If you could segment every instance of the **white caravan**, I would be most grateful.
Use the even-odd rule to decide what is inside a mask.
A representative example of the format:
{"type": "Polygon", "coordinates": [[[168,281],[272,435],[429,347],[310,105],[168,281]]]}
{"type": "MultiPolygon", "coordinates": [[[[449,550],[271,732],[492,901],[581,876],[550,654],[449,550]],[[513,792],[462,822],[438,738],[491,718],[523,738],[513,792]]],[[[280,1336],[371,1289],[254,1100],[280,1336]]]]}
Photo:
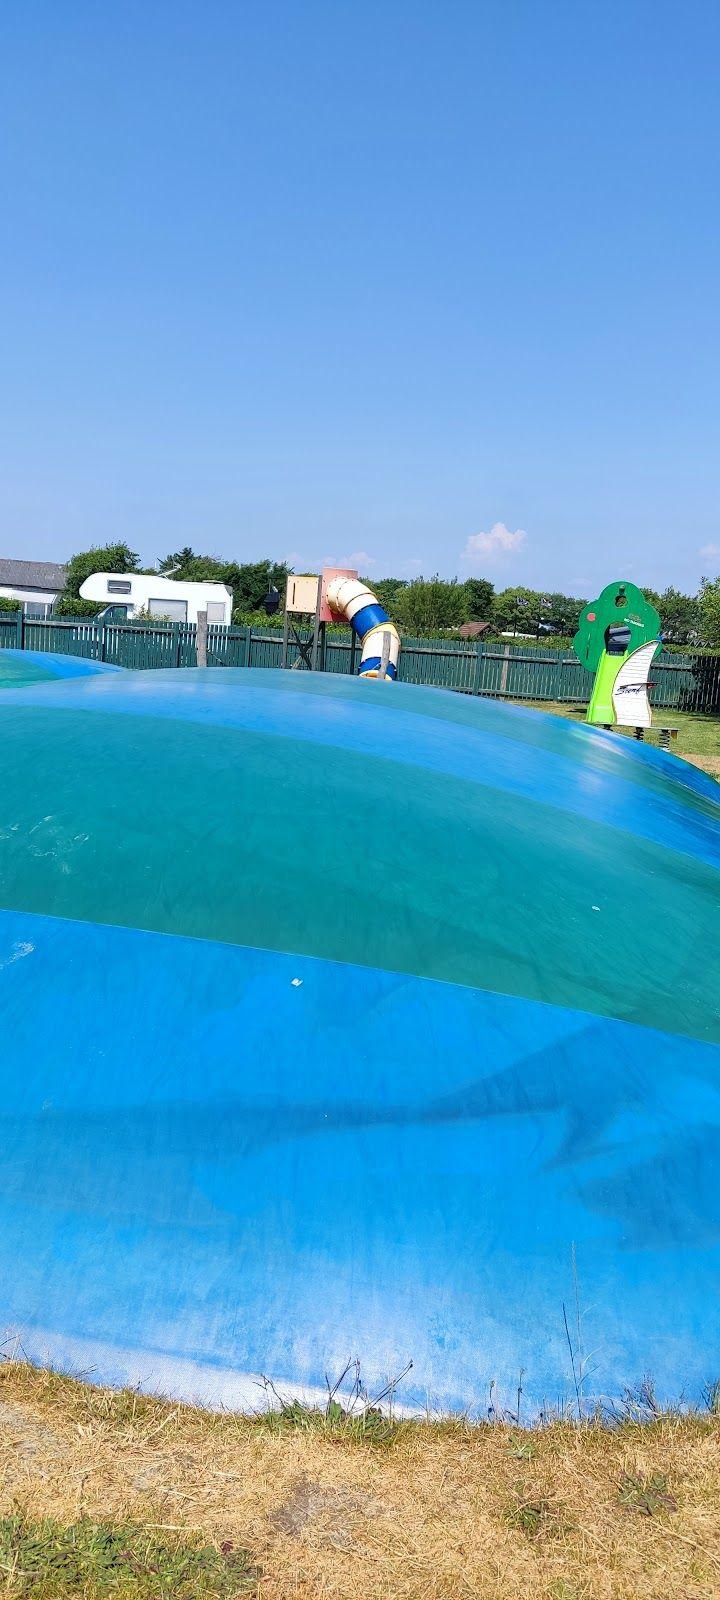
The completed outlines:
{"type": "Polygon", "coordinates": [[[196,623],[199,611],[207,611],[208,625],[229,624],[231,620],[233,596],[229,586],[213,582],[187,582],[159,575],[136,573],[118,574],[99,572],[91,575],[80,586],[80,597],[113,608],[114,613],[124,610],[129,621],[141,612],[159,618],[196,623]]]}

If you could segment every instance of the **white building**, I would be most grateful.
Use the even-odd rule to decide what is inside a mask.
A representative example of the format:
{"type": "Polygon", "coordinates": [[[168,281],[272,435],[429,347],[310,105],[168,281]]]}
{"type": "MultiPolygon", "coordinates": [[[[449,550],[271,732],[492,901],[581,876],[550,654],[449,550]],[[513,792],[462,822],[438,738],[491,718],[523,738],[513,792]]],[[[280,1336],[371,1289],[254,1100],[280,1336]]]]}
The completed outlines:
{"type": "Polygon", "coordinates": [[[56,563],[0,558],[0,596],[18,600],[27,618],[44,620],[50,613],[52,606],[58,595],[65,588],[66,568],[56,563]]]}
{"type": "Polygon", "coordinates": [[[198,611],[207,611],[208,624],[230,624],[233,598],[231,589],[224,584],[211,582],[186,582],[156,574],[129,573],[119,574],[99,572],[91,575],[80,585],[80,595],[84,598],[126,613],[129,621],[140,612],[174,621],[197,622],[198,611]]]}

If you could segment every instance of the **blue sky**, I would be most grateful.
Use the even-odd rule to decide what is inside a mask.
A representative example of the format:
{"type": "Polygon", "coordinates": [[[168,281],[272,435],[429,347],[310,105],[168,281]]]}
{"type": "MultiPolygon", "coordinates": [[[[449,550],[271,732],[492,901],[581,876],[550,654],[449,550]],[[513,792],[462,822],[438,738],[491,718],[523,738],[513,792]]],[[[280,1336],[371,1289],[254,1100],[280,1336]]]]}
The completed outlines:
{"type": "Polygon", "coordinates": [[[148,561],[184,544],[241,559],[286,555],[297,567],[350,560],[371,574],[457,573],[589,594],[614,576],[694,588],[703,572],[720,572],[720,93],[720,5],[658,0],[173,0],[5,0],[0,13],[0,321],[0,552],[57,559],[91,543],[125,537],[148,561]]]}

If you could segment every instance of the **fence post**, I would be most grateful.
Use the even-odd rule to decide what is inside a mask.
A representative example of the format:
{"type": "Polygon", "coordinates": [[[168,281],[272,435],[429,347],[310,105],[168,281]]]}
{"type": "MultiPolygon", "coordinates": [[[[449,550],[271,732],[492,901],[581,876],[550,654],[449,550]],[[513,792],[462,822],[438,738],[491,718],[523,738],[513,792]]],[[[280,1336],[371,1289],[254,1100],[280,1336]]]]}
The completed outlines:
{"type": "Polygon", "coordinates": [[[174,620],[171,625],[172,631],[172,643],[173,663],[176,668],[180,668],[181,658],[181,624],[174,620]]]}
{"type": "Polygon", "coordinates": [[[510,655],[510,647],[507,643],[504,648],[499,691],[501,695],[507,694],[507,686],[510,655]]]}
{"type": "Polygon", "coordinates": [[[481,640],[478,640],[476,647],[476,673],[475,684],[473,692],[478,696],[481,692],[481,688],[483,676],[483,668],[484,646],[481,640]]]}
{"type": "Polygon", "coordinates": [[[208,623],[206,610],[200,610],[197,615],[196,651],[197,667],[207,668],[208,623]]]}
{"type": "Polygon", "coordinates": [[[100,617],[98,630],[99,644],[99,660],[104,663],[106,659],[106,624],[104,619],[100,617]]]}
{"type": "Polygon", "coordinates": [[[382,646],[380,664],[378,672],[378,677],[382,679],[386,679],[389,661],[391,637],[390,633],[385,631],[382,636],[382,646]]]}
{"type": "Polygon", "coordinates": [[[16,647],[21,650],[24,648],[24,614],[22,602],[16,616],[16,628],[17,634],[16,647]]]}

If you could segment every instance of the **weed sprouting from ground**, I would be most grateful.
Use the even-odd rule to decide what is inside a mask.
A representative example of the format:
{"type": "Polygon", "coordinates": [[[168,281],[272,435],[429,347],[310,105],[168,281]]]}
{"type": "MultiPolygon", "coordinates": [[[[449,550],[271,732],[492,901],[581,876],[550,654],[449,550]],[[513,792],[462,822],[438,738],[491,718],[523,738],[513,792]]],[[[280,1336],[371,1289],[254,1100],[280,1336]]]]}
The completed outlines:
{"type": "Polygon", "coordinates": [[[323,1410],[311,1407],[297,1400],[264,1412],[258,1420],[272,1432],[281,1433],[290,1430],[296,1430],[323,1434],[370,1445],[383,1446],[391,1444],[398,1435],[400,1425],[385,1415],[379,1408],[369,1407],[357,1414],[350,1413],[336,1400],[323,1410]]]}
{"type": "Polygon", "coordinates": [[[681,1399],[675,1406],[663,1406],[658,1400],[652,1378],[646,1375],[637,1385],[624,1387],[618,1399],[606,1401],[602,1409],[604,1418],[609,1424],[625,1423],[646,1424],[658,1420],[664,1415],[680,1414],[685,1408],[681,1399]]]}
{"type": "Polygon", "coordinates": [[[509,1442],[508,1449],[511,1456],[515,1459],[529,1461],[533,1459],[535,1452],[531,1439],[526,1437],[522,1438],[512,1437],[509,1442]]]}
{"type": "Polygon", "coordinates": [[[624,1473],[620,1481],[618,1496],[620,1504],[627,1510],[634,1511],[645,1516],[655,1516],[665,1512],[676,1512],[678,1508],[676,1497],[669,1492],[667,1476],[663,1474],[654,1474],[647,1478],[640,1474],[624,1473]]]}
{"type": "Polygon", "coordinates": [[[708,1411],[711,1415],[720,1415],[720,1379],[716,1379],[704,1386],[702,1393],[702,1399],[708,1411]]]}
{"type": "Polygon", "coordinates": [[[260,1385],[271,1403],[259,1418],[271,1431],[282,1432],[291,1429],[323,1433],[378,1446],[389,1445],[397,1437],[399,1424],[393,1419],[392,1408],[397,1388],[412,1368],[412,1361],[377,1394],[371,1399],[362,1381],[360,1362],[350,1359],[333,1385],[326,1375],[328,1398],[324,1408],[309,1405],[298,1399],[284,1400],[271,1380],[264,1375],[260,1385]],[[385,1414],[381,1407],[381,1401],[389,1401],[389,1411],[385,1414]],[[347,1381],[347,1394],[342,1392],[347,1381]]]}
{"type": "Polygon", "coordinates": [[[512,1499],[505,1508],[504,1519],[509,1526],[523,1533],[530,1539],[535,1539],[542,1535],[560,1534],[567,1526],[565,1517],[556,1502],[546,1495],[535,1493],[523,1483],[517,1483],[515,1487],[512,1499]]]}
{"type": "Polygon", "coordinates": [[[116,1597],[121,1600],[142,1594],[144,1600],[234,1600],[253,1591],[258,1574],[245,1551],[236,1550],[231,1540],[219,1547],[189,1543],[187,1539],[159,1537],[141,1524],[128,1523],[117,1526],[84,1518],[67,1525],[50,1518],[35,1520],[17,1515],[0,1519],[0,1572],[3,1578],[3,1593],[14,1600],[65,1600],[66,1596],[116,1597]]]}

